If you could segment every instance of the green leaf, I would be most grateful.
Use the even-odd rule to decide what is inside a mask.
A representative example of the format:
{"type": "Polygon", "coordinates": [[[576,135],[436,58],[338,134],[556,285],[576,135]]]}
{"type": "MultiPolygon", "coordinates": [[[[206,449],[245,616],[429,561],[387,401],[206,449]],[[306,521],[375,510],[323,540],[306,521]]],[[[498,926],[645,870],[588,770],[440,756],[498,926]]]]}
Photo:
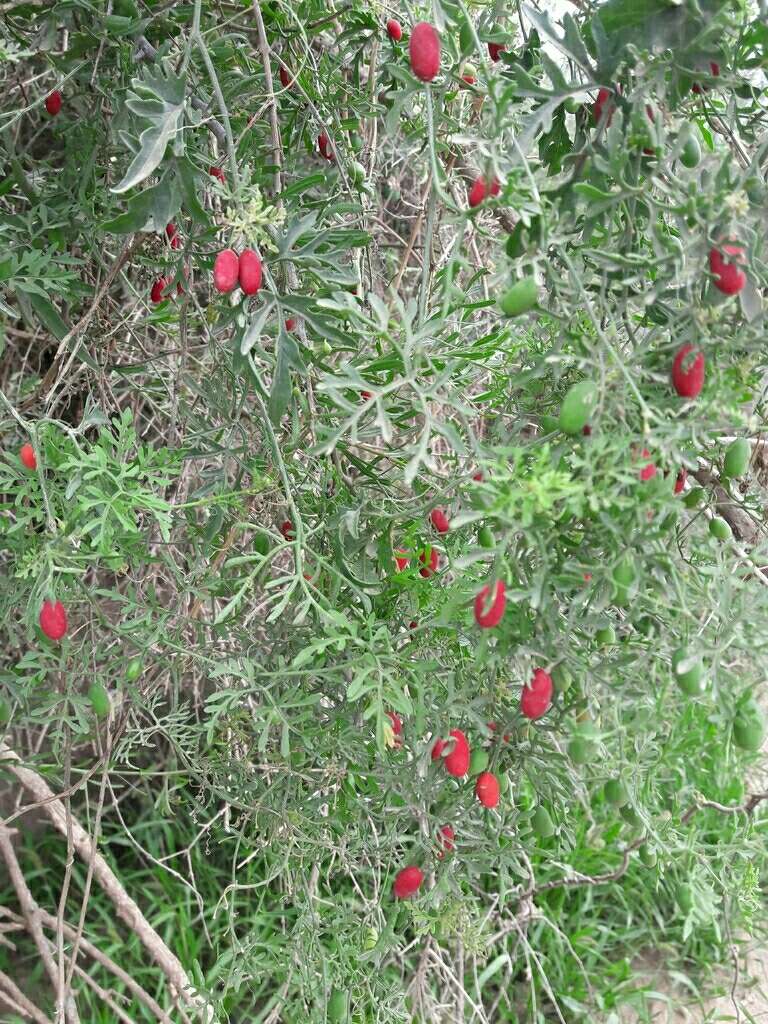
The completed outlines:
{"type": "Polygon", "coordinates": [[[34,292],[29,292],[29,299],[32,307],[40,320],[49,332],[59,341],[67,335],[69,329],[53,304],[46,298],[34,292]]]}
{"type": "Polygon", "coordinates": [[[141,132],[138,150],[121,181],[110,190],[117,194],[124,193],[143,181],[156,170],[162,161],[169,141],[175,138],[182,128],[186,77],[174,75],[171,71],[160,65],[154,68],[145,69],[143,78],[134,79],[125,106],[142,121],[149,121],[149,125],[141,132]]]}

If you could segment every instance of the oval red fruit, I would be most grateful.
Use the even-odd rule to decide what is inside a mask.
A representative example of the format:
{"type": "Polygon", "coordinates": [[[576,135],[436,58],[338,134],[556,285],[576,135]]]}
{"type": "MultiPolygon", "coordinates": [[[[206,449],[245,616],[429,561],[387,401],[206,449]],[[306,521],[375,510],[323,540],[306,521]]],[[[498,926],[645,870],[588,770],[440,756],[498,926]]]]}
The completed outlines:
{"type": "Polygon", "coordinates": [[[444,510],[440,508],[436,508],[431,511],[430,518],[433,526],[440,534],[444,534],[448,532],[450,528],[450,522],[444,510]]]}
{"type": "Polygon", "coordinates": [[[674,486],[674,494],[680,494],[684,489],[687,478],[687,471],[684,467],[679,470],[674,486]]]}
{"type": "Polygon", "coordinates": [[[285,328],[287,331],[291,331],[295,329],[296,324],[296,320],[293,318],[287,318],[285,322],[285,328]]]}
{"type": "Polygon", "coordinates": [[[262,281],[262,262],[256,252],[250,249],[246,249],[240,254],[239,263],[238,279],[242,291],[247,295],[254,295],[259,291],[262,281]]]}
{"type": "Polygon", "coordinates": [[[394,553],[395,562],[396,562],[397,571],[401,571],[408,566],[410,559],[407,553],[402,549],[397,549],[394,553]]]}
{"type": "Polygon", "coordinates": [[[531,719],[536,719],[544,715],[550,706],[553,688],[551,676],[542,669],[536,668],[531,682],[523,687],[521,695],[521,711],[524,716],[531,719]]]}
{"type": "Polygon", "coordinates": [[[222,169],[216,166],[209,167],[209,172],[210,176],[217,178],[221,183],[225,183],[225,177],[224,173],[222,169]]]}
{"type": "Polygon", "coordinates": [[[506,48],[503,44],[489,42],[488,45],[489,54],[492,61],[497,62],[500,58],[499,56],[501,52],[505,52],[506,48]]]}
{"type": "Polygon", "coordinates": [[[709,257],[710,270],[715,279],[714,284],[720,291],[727,295],[734,295],[741,291],[746,283],[746,274],[740,269],[739,264],[744,262],[744,249],[739,245],[725,244],[710,250],[709,257]],[[732,258],[726,262],[725,256],[732,258]]]}
{"type": "Polygon", "coordinates": [[[279,525],[279,530],[286,540],[290,540],[295,537],[295,533],[292,522],[289,520],[285,520],[279,525]]]}
{"type": "Polygon", "coordinates": [[[334,152],[329,137],[326,132],[322,132],[318,138],[318,148],[321,155],[327,160],[331,162],[335,160],[334,152]]]}
{"type": "Polygon", "coordinates": [[[672,382],[676,391],[681,397],[694,398],[698,396],[703,388],[705,372],[705,359],[703,353],[691,344],[684,344],[677,352],[674,358],[672,369],[672,382]]]}
{"type": "Polygon", "coordinates": [[[279,71],[279,78],[282,85],[284,89],[288,89],[292,86],[293,80],[284,66],[280,66],[279,71]]]}
{"type": "Polygon", "coordinates": [[[62,94],[59,90],[55,90],[47,96],[45,103],[45,108],[49,115],[56,116],[60,111],[62,107],[62,94]]]}
{"type": "MultiPolygon", "coordinates": [[[[656,476],[657,467],[651,460],[640,470],[639,477],[642,482],[646,482],[656,476]]],[[[643,448],[641,455],[642,459],[650,459],[650,452],[647,448],[643,448]]]]}
{"type": "Polygon", "coordinates": [[[474,76],[470,74],[462,74],[462,80],[468,85],[473,85],[477,82],[474,76]]]}
{"type": "Polygon", "coordinates": [[[422,563],[422,567],[419,571],[421,576],[425,578],[431,577],[437,570],[439,562],[439,554],[433,546],[429,551],[429,556],[427,556],[427,551],[422,551],[418,560],[422,563]]]}
{"type": "Polygon", "coordinates": [[[500,794],[500,787],[499,782],[495,775],[489,772],[482,772],[477,779],[475,787],[475,794],[482,805],[487,808],[494,808],[499,804],[500,794]]]}
{"type": "Polygon", "coordinates": [[[51,602],[45,599],[39,614],[39,623],[44,635],[53,640],[59,640],[66,634],[68,626],[67,615],[64,607],[60,601],[51,602]]]}
{"type": "Polygon", "coordinates": [[[401,899],[409,897],[415,894],[419,890],[424,878],[423,872],[416,866],[411,865],[401,869],[396,876],[393,885],[393,893],[396,898],[401,899]]]}
{"type": "Polygon", "coordinates": [[[453,828],[449,825],[444,825],[439,829],[437,841],[440,848],[437,853],[438,859],[442,860],[446,852],[452,852],[454,849],[454,844],[455,834],[453,828]]]}
{"type": "Polygon", "coordinates": [[[20,460],[26,469],[35,470],[37,467],[37,461],[35,452],[31,444],[25,443],[21,448],[19,454],[20,460]]]}
{"type": "Polygon", "coordinates": [[[167,237],[172,248],[175,250],[181,247],[181,238],[178,234],[177,227],[173,222],[169,222],[166,226],[165,231],[167,237]]]}
{"type": "Polygon", "coordinates": [[[392,726],[393,732],[396,737],[402,735],[403,728],[401,719],[395,712],[387,711],[386,715],[390,718],[392,726]]]}
{"type": "Polygon", "coordinates": [[[610,125],[613,113],[613,103],[611,102],[612,92],[608,88],[601,87],[592,109],[594,121],[598,125],[605,114],[607,118],[606,124],[610,125]]]}
{"type": "Polygon", "coordinates": [[[478,176],[473,183],[468,195],[468,203],[470,208],[474,208],[483,202],[488,195],[493,196],[497,196],[500,191],[500,185],[495,176],[488,187],[486,180],[483,176],[478,176]]]}
{"type": "Polygon", "coordinates": [[[164,300],[164,289],[168,286],[168,281],[165,277],[161,277],[153,283],[150,294],[151,301],[156,304],[164,300]]]}
{"type": "Polygon", "coordinates": [[[476,596],[474,603],[474,613],[476,624],[482,628],[492,628],[498,625],[504,614],[506,603],[505,582],[499,579],[494,585],[491,599],[491,588],[488,584],[482,588],[476,596]]]}
{"type": "Polygon", "coordinates": [[[450,731],[450,735],[454,740],[453,748],[444,759],[444,765],[449,774],[455,777],[462,777],[467,774],[469,769],[470,757],[470,749],[468,741],[464,733],[461,730],[455,729],[450,731]]]}
{"type": "Polygon", "coordinates": [[[217,256],[214,264],[213,275],[214,288],[222,293],[227,293],[232,291],[238,283],[239,267],[239,261],[237,253],[233,249],[229,248],[220,252],[217,256]]]}
{"type": "Polygon", "coordinates": [[[396,42],[400,41],[402,37],[402,28],[399,22],[395,19],[389,19],[386,24],[386,29],[390,39],[396,42]]]}
{"type": "Polygon", "coordinates": [[[409,43],[409,51],[411,68],[415,76],[426,83],[433,80],[439,72],[441,55],[441,46],[440,37],[435,27],[426,22],[419,22],[412,30],[409,43]]]}

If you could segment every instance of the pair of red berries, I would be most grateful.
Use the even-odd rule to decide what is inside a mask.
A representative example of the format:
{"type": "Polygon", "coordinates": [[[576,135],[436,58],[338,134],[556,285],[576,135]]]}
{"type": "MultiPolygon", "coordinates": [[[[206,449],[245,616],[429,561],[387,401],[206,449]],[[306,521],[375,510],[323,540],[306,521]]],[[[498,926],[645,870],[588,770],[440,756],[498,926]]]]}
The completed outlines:
{"type": "MultiPolygon", "coordinates": [[[[432,747],[431,757],[434,762],[439,759],[448,745],[453,741],[452,746],[448,754],[443,757],[443,764],[448,774],[460,779],[466,775],[469,769],[471,757],[469,743],[466,736],[462,730],[455,729],[450,732],[447,742],[439,738],[432,747]]],[[[499,805],[500,793],[500,788],[498,780],[492,773],[486,771],[479,774],[475,786],[475,794],[480,803],[485,807],[491,809],[499,805]]]]}
{"type": "Polygon", "coordinates": [[[213,274],[213,281],[215,289],[222,293],[230,293],[238,284],[246,296],[255,295],[260,289],[262,282],[262,262],[257,253],[251,249],[246,249],[239,255],[229,247],[218,254],[214,263],[213,274]]]}
{"type": "MultiPolygon", "coordinates": [[[[419,554],[418,559],[422,567],[419,571],[421,576],[425,578],[429,578],[437,571],[439,564],[439,554],[436,548],[430,546],[428,550],[424,550],[419,554]]],[[[397,571],[402,571],[407,568],[410,562],[410,557],[407,552],[402,549],[397,549],[394,554],[397,571]]]]}
{"type": "Polygon", "coordinates": [[[468,203],[470,208],[474,208],[481,204],[488,196],[494,197],[499,195],[501,186],[497,178],[493,177],[489,183],[484,176],[478,176],[473,183],[468,194],[468,203]]]}

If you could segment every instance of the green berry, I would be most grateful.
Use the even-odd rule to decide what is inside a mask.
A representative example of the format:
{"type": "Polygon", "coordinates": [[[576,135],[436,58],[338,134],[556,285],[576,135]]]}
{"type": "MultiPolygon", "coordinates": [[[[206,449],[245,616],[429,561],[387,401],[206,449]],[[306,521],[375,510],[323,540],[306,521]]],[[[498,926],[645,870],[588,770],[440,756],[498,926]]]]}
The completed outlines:
{"type": "Polygon", "coordinates": [[[629,800],[629,795],[623,782],[619,779],[609,779],[605,784],[603,791],[606,802],[618,808],[625,806],[629,800]]]}
{"type": "Polygon", "coordinates": [[[534,814],[531,821],[531,826],[534,834],[540,838],[547,838],[552,836],[555,832],[555,826],[549,813],[543,805],[539,805],[534,814]]]}
{"type": "Polygon", "coordinates": [[[598,393],[596,384],[589,380],[583,380],[571,386],[564,398],[561,408],[559,419],[560,429],[565,433],[572,435],[580,434],[590,418],[597,402],[598,393]]]}
{"type": "Polygon", "coordinates": [[[88,699],[91,705],[93,711],[97,718],[102,718],[107,716],[110,712],[111,704],[109,696],[107,691],[103,685],[99,683],[93,683],[88,691],[88,699]]]}
{"type": "Polygon", "coordinates": [[[731,538],[732,532],[728,523],[723,519],[719,517],[713,517],[709,522],[709,532],[714,538],[721,542],[726,541],[731,538]]]}
{"type": "Polygon", "coordinates": [[[699,656],[692,652],[686,647],[680,647],[672,654],[672,669],[675,680],[682,691],[687,694],[693,696],[701,695],[707,685],[704,676],[704,668],[699,656]]]}
{"type": "Polygon", "coordinates": [[[538,298],[538,287],[534,276],[529,276],[518,281],[509,288],[499,301],[500,307],[506,316],[515,317],[529,311],[536,305],[538,298]]]}
{"type": "Polygon", "coordinates": [[[731,442],[726,450],[723,465],[723,475],[729,478],[737,478],[743,476],[747,471],[751,456],[751,448],[749,442],[744,438],[737,438],[731,442]]]}

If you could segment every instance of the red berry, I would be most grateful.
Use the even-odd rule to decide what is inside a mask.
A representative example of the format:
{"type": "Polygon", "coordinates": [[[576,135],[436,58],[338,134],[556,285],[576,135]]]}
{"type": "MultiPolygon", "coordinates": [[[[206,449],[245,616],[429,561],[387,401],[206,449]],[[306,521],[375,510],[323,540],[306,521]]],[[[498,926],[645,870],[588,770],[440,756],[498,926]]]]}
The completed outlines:
{"type": "Polygon", "coordinates": [[[441,534],[446,534],[450,528],[450,522],[444,510],[440,508],[437,508],[432,510],[430,517],[433,527],[441,534]]]}
{"type": "Polygon", "coordinates": [[[293,80],[290,76],[286,68],[280,65],[279,72],[279,78],[282,85],[284,89],[288,89],[292,86],[293,80]]]}
{"type": "Polygon", "coordinates": [[[395,19],[389,19],[386,24],[386,29],[389,36],[392,41],[399,42],[402,37],[402,28],[399,22],[395,19]]]}
{"type": "Polygon", "coordinates": [[[504,614],[506,603],[505,585],[503,580],[498,580],[494,585],[493,596],[489,604],[489,599],[491,595],[491,588],[488,584],[482,588],[476,596],[474,603],[474,613],[476,624],[482,628],[492,628],[498,625],[504,614]]]}
{"type": "Polygon", "coordinates": [[[474,473],[472,477],[473,480],[479,482],[483,481],[484,477],[482,472],[478,471],[479,472],[474,473]]]}
{"type": "MultiPolygon", "coordinates": [[[[641,470],[639,475],[641,482],[645,482],[656,476],[657,470],[655,464],[651,461],[646,464],[641,470]]],[[[643,448],[641,455],[642,459],[650,459],[650,452],[647,448],[643,448]]]]}
{"type": "Polygon", "coordinates": [[[66,610],[60,601],[52,602],[45,599],[39,614],[39,623],[44,635],[53,640],[59,640],[66,634],[68,626],[66,610]]]}
{"type": "Polygon", "coordinates": [[[473,183],[468,195],[468,201],[470,208],[474,208],[483,202],[487,195],[496,196],[500,193],[500,185],[495,176],[488,187],[486,180],[483,176],[478,176],[473,183]]]}
{"type": "Polygon", "coordinates": [[[178,234],[176,225],[171,221],[165,228],[165,232],[172,248],[175,250],[180,248],[182,243],[181,238],[178,234]]]}
{"type": "Polygon", "coordinates": [[[482,805],[487,808],[494,808],[499,804],[500,794],[500,787],[499,782],[495,775],[489,772],[483,772],[477,777],[475,788],[475,794],[482,805]]]}
{"type": "Polygon", "coordinates": [[[716,62],[710,62],[710,67],[711,73],[714,77],[718,77],[720,74],[720,65],[716,62]]]}
{"type": "Polygon", "coordinates": [[[396,737],[402,735],[403,728],[401,719],[395,712],[387,711],[386,714],[391,720],[393,732],[396,737]]]}
{"type": "Polygon", "coordinates": [[[295,533],[292,522],[289,520],[285,520],[279,525],[279,530],[286,540],[291,540],[295,537],[295,533]]]}
{"type": "Polygon", "coordinates": [[[153,283],[150,294],[151,301],[154,303],[160,303],[165,298],[163,293],[168,284],[168,280],[164,277],[161,277],[153,283]]]}
{"type": "Polygon", "coordinates": [[[590,424],[586,424],[582,429],[583,436],[591,436],[592,432],[592,428],[590,424]]]}
{"type": "Polygon", "coordinates": [[[687,478],[687,471],[683,466],[680,470],[677,476],[674,487],[674,494],[678,494],[683,491],[687,478]]]}
{"type": "Polygon", "coordinates": [[[250,249],[245,249],[241,254],[239,260],[238,280],[242,291],[249,296],[257,293],[261,286],[262,280],[262,262],[256,252],[250,249]]]}
{"type": "Polygon", "coordinates": [[[365,390],[361,390],[360,393],[361,398],[367,401],[373,398],[372,392],[365,390]]]}
{"type": "Polygon", "coordinates": [[[285,329],[288,331],[293,331],[296,326],[296,320],[293,318],[287,318],[285,322],[285,329]]]}
{"type": "Polygon", "coordinates": [[[318,138],[318,148],[321,155],[327,160],[331,162],[335,161],[335,156],[329,137],[326,132],[322,132],[318,138]]]}
{"type": "Polygon", "coordinates": [[[585,582],[590,582],[592,579],[592,574],[588,572],[583,574],[583,578],[585,582]]]}
{"type": "Polygon", "coordinates": [[[419,571],[421,576],[425,578],[431,577],[438,568],[439,560],[439,554],[433,546],[429,551],[429,557],[427,557],[427,551],[422,551],[418,560],[422,563],[422,567],[419,571]]]}
{"type": "Polygon", "coordinates": [[[436,854],[439,860],[443,859],[446,852],[450,852],[454,850],[454,844],[455,834],[453,828],[449,825],[444,825],[439,830],[437,842],[440,848],[436,854]]]}
{"type": "Polygon", "coordinates": [[[408,566],[410,559],[408,554],[402,549],[397,549],[394,553],[397,571],[401,571],[408,566]]]}
{"type": "Polygon", "coordinates": [[[218,254],[215,261],[213,271],[213,281],[215,289],[222,293],[229,293],[237,286],[239,273],[239,261],[237,253],[229,247],[218,254]]]}
{"type": "Polygon", "coordinates": [[[503,44],[489,42],[488,45],[489,54],[493,62],[497,62],[499,59],[500,52],[505,52],[506,48],[503,44]]]}
{"type": "Polygon", "coordinates": [[[692,344],[684,344],[677,352],[674,358],[672,368],[672,383],[679,396],[689,398],[696,398],[703,388],[705,372],[705,359],[703,353],[695,348],[692,344]]]}
{"type": "Polygon", "coordinates": [[[607,119],[606,124],[610,125],[613,114],[613,103],[611,102],[612,91],[606,88],[600,87],[597,98],[593,105],[593,118],[596,124],[599,124],[605,113],[607,119]]]}
{"type": "MultiPolygon", "coordinates": [[[[453,748],[444,759],[444,765],[449,774],[455,777],[462,777],[468,773],[470,758],[470,750],[467,738],[461,730],[455,729],[448,734],[454,739],[453,748]]],[[[446,744],[439,740],[435,747],[441,744],[437,756],[439,756],[446,744]]],[[[433,748],[432,759],[435,760],[435,748],[433,748]]]]}
{"type": "Polygon", "coordinates": [[[424,878],[423,872],[416,866],[407,866],[399,871],[394,880],[393,889],[394,896],[399,899],[407,898],[415,894],[419,890],[424,878]]]}
{"type": "Polygon", "coordinates": [[[474,76],[470,74],[463,74],[461,77],[464,82],[469,85],[473,85],[477,82],[474,76]]]}
{"type": "Polygon", "coordinates": [[[49,115],[56,116],[60,111],[62,107],[62,94],[59,90],[55,90],[47,96],[45,103],[45,108],[49,115]]]}
{"type": "Polygon", "coordinates": [[[717,248],[711,249],[709,255],[709,264],[711,273],[715,276],[714,285],[722,292],[727,295],[734,295],[742,290],[746,282],[746,276],[737,264],[744,263],[744,251],[741,246],[728,244],[724,244],[717,248]],[[726,262],[723,254],[733,258],[730,262],[726,262]]]}
{"type": "Polygon", "coordinates": [[[412,30],[409,43],[409,49],[411,69],[415,76],[425,82],[431,82],[437,75],[440,69],[441,49],[440,36],[434,27],[426,22],[419,22],[412,30]]]}
{"type": "Polygon", "coordinates": [[[31,444],[25,443],[21,448],[19,454],[20,460],[26,469],[35,470],[37,467],[37,461],[35,452],[31,444]]]}
{"type": "Polygon", "coordinates": [[[536,668],[531,682],[523,687],[521,695],[521,711],[524,716],[532,719],[536,719],[544,715],[548,709],[551,701],[553,686],[551,676],[542,669],[536,668]]]}
{"type": "Polygon", "coordinates": [[[209,167],[209,172],[210,176],[217,178],[222,184],[225,182],[225,176],[222,168],[215,166],[209,167]]]}
{"type": "Polygon", "coordinates": [[[418,626],[418,622],[415,620],[411,620],[409,624],[409,630],[415,630],[418,626]]]}

